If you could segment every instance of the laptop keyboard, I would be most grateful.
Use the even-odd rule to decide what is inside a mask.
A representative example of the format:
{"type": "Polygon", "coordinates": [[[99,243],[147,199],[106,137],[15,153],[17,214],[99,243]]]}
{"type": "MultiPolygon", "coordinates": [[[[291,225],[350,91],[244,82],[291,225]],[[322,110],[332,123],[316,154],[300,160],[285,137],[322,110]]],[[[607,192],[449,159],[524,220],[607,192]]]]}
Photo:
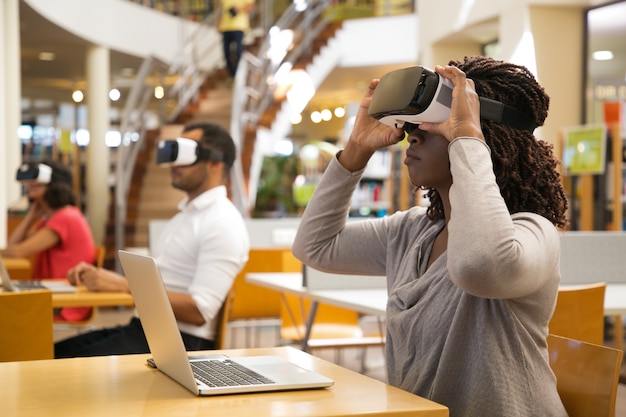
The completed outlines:
{"type": "Polygon", "coordinates": [[[245,367],[230,360],[207,360],[203,361],[190,361],[191,365],[196,378],[205,384],[211,387],[220,387],[265,384],[273,384],[273,381],[245,367]]]}
{"type": "Polygon", "coordinates": [[[34,289],[47,289],[40,281],[34,280],[26,280],[22,281],[14,282],[14,284],[17,288],[25,290],[34,289]]]}

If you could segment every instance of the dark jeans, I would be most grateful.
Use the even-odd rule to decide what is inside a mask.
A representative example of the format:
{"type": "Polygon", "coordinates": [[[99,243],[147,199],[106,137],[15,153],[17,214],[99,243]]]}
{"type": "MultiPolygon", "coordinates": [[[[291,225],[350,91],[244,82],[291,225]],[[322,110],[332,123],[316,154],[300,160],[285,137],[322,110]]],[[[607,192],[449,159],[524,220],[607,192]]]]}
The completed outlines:
{"type": "MultiPolygon", "coordinates": [[[[83,357],[90,356],[121,355],[128,354],[149,353],[150,351],[139,319],[134,316],[127,325],[110,328],[106,328],[83,334],[55,343],[55,358],[83,357]]],[[[210,350],[215,349],[215,345],[213,341],[180,332],[187,351],[204,350],[210,350]]]]}
{"type": "Polygon", "coordinates": [[[223,50],[227,68],[231,76],[235,76],[239,61],[243,52],[243,39],[244,35],[243,31],[226,31],[222,32],[223,40],[223,50]]]}

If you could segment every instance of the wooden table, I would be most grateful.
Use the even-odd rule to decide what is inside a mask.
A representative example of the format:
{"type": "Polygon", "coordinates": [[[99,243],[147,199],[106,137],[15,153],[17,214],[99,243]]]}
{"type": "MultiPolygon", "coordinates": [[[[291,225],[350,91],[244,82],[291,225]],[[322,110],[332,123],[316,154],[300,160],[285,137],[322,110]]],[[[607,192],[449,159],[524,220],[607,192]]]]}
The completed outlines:
{"type": "Polygon", "coordinates": [[[134,302],[131,294],[118,292],[93,292],[89,291],[84,287],[81,286],[77,287],[78,292],[73,293],[52,293],[52,304],[54,308],[65,307],[80,307],[89,306],[96,307],[119,306],[133,306],[134,302]]]}
{"type": "MultiPolygon", "coordinates": [[[[13,302],[9,307],[0,309],[0,361],[13,360],[24,360],[53,358],[53,324],[52,316],[53,308],[90,306],[95,307],[134,306],[133,297],[129,293],[106,292],[90,292],[85,287],[79,286],[76,293],[53,293],[48,290],[37,291],[5,292],[0,289],[0,294],[6,297],[5,304],[11,301],[10,296],[24,298],[32,293],[43,293],[47,298],[47,305],[38,309],[31,301],[13,302]]],[[[0,403],[0,415],[3,415],[2,407],[0,403]]],[[[0,379],[4,378],[0,373],[0,379]]]]}
{"type": "Polygon", "coordinates": [[[141,416],[227,416],[231,417],[246,416],[298,417],[307,416],[386,416],[393,417],[448,416],[448,408],[379,381],[289,347],[228,350],[220,352],[230,356],[257,355],[278,355],[331,378],[336,382],[333,386],[325,389],[217,396],[213,397],[197,397],[161,372],[150,368],[146,364],[147,355],[105,356],[98,357],[0,363],[0,401],[3,417],[15,417],[46,416],[51,417],[82,416],[97,417],[122,416],[126,417],[141,416]]]}

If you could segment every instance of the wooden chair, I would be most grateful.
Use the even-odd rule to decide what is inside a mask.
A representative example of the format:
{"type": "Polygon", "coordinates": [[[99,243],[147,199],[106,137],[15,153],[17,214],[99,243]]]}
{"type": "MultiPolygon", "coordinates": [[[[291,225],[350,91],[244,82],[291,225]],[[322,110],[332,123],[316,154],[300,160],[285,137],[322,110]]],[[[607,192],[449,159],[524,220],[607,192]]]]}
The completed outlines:
{"type": "Polygon", "coordinates": [[[564,405],[570,417],[596,416],[601,417],[614,417],[616,398],[623,353],[621,350],[550,334],[547,339],[548,345],[550,365],[557,378],[557,389],[564,405]]]}
{"type": "Polygon", "coordinates": [[[549,324],[549,333],[600,345],[604,343],[604,298],[606,283],[602,282],[591,284],[580,285],[573,287],[559,289],[556,307],[549,324]]]}
{"type": "Polygon", "coordinates": [[[222,307],[219,312],[217,318],[217,324],[215,342],[215,349],[226,349],[226,338],[228,331],[229,316],[228,313],[231,309],[234,297],[234,289],[231,288],[222,307]]]}
{"type": "MultiPolygon", "coordinates": [[[[69,329],[73,329],[79,334],[86,331],[94,329],[93,323],[97,317],[98,307],[92,307],[91,312],[85,319],[78,321],[67,321],[54,318],[54,325],[57,330],[69,329]]],[[[99,268],[103,267],[106,254],[106,247],[99,245],[95,246],[94,265],[99,268]]]]}
{"type": "Polygon", "coordinates": [[[15,361],[49,359],[54,359],[52,321],[53,321],[52,298],[51,292],[47,290],[33,290],[20,292],[0,292],[0,361],[15,361]]]}

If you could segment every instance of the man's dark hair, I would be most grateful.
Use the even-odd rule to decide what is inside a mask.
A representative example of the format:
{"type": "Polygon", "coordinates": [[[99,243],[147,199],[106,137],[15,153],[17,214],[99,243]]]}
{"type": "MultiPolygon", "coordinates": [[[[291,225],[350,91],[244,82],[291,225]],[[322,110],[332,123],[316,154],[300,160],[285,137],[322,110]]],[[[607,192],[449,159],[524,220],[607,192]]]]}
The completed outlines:
{"type": "Polygon", "coordinates": [[[231,168],[236,158],[236,147],[230,134],[222,127],[216,124],[204,122],[188,124],[184,128],[184,132],[200,129],[202,130],[202,136],[199,141],[203,148],[211,150],[218,150],[222,152],[224,156],[223,160],[226,165],[231,168]]]}
{"type": "MultiPolygon", "coordinates": [[[[517,129],[491,121],[482,120],[481,125],[485,140],[490,149],[496,180],[510,213],[525,212],[536,213],[548,219],[557,226],[562,227],[567,223],[565,215],[568,205],[558,169],[559,161],[553,156],[553,145],[536,139],[531,131],[517,129]]],[[[467,78],[474,81],[477,94],[482,97],[500,101],[530,116],[535,126],[542,126],[548,114],[549,98],[530,71],[526,67],[481,56],[465,57],[463,61],[451,60],[448,65],[456,66],[465,72],[467,78]]],[[[433,189],[429,189],[427,193],[431,203],[428,213],[430,219],[443,219],[443,207],[439,194],[433,189]]]]}

